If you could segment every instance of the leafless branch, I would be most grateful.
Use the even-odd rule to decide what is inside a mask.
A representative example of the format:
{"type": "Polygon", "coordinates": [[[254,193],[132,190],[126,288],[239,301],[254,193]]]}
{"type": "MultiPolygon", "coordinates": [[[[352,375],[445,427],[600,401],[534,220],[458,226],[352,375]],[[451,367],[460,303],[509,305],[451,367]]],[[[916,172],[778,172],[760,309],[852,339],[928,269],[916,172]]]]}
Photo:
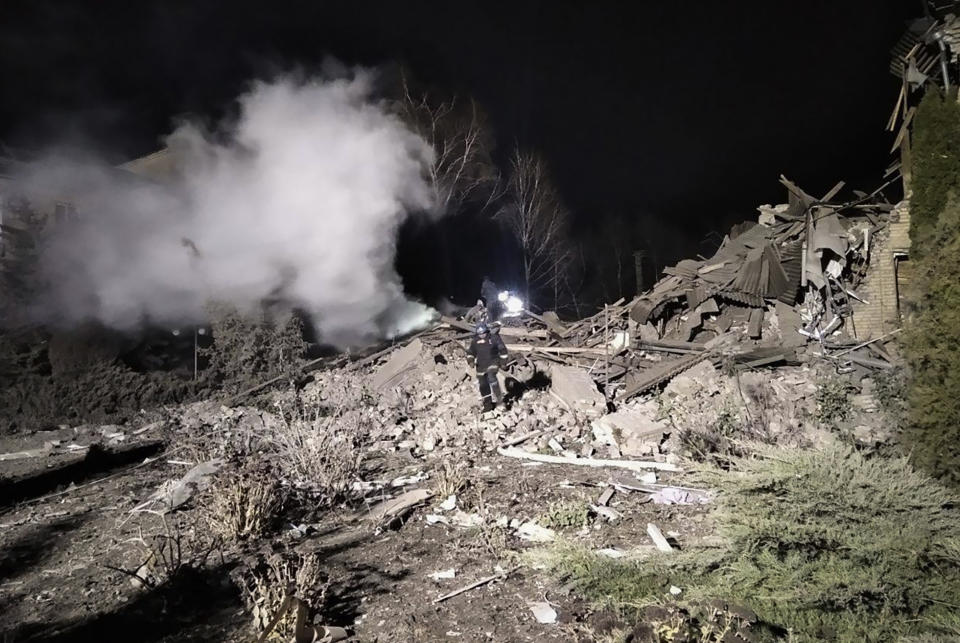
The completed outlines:
{"type": "Polygon", "coordinates": [[[553,289],[560,282],[573,255],[565,245],[569,214],[549,176],[545,162],[540,156],[516,148],[510,158],[510,173],[506,185],[506,202],[498,212],[497,217],[517,241],[523,255],[524,276],[528,298],[530,290],[553,289]]]}
{"type": "Polygon", "coordinates": [[[467,201],[480,201],[482,207],[488,207],[497,197],[500,184],[499,176],[490,156],[492,141],[483,113],[474,100],[462,100],[455,97],[440,101],[428,93],[414,91],[405,75],[402,80],[402,95],[397,107],[402,119],[433,148],[435,156],[429,171],[437,211],[456,214],[467,201]]]}

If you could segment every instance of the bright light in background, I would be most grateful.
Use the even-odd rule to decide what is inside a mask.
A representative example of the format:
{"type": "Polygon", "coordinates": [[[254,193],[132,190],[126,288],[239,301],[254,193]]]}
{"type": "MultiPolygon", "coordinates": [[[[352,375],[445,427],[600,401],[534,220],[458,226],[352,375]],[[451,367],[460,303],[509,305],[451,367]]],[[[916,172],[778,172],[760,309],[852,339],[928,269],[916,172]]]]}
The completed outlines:
{"type": "Polygon", "coordinates": [[[504,304],[505,313],[504,316],[509,317],[514,317],[520,315],[524,309],[524,304],[523,300],[507,291],[503,291],[498,294],[498,300],[504,304]]]}
{"type": "Polygon", "coordinates": [[[510,295],[505,299],[506,316],[517,316],[524,310],[524,302],[518,297],[514,295],[510,295]]]}

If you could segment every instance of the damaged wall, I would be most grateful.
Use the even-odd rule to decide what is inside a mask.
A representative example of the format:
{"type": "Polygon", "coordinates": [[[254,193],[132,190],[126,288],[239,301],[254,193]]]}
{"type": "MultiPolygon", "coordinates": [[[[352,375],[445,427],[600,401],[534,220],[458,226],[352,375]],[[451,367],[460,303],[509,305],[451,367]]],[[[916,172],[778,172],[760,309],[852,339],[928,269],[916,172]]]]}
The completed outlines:
{"type": "MultiPolygon", "coordinates": [[[[853,302],[853,334],[858,339],[875,338],[901,327],[901,321],[903,294],[898,286],[898,263],[909,257],[910,243],[909,229],[910,221],[909,203],[901,202],[891,213],[887,229],[872,239],[873,245],[870,251],[870,269],[860,287],[860,293],[867,303],[853,302]]],[[[899,267],[901,274],[906,267],[904,262],[899,267]]]]}

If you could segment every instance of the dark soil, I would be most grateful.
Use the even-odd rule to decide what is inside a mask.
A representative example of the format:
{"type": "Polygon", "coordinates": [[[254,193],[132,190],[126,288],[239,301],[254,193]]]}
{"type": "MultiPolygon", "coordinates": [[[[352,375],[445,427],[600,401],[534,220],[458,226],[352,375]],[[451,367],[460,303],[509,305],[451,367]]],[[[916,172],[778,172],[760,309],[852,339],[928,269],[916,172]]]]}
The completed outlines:
{"type": "MultiPolygon", "coordinates": [[[[158,589],[138,588],[129,576],[110,568],[135,569],[143,557],[134,540],[157,516],[129,513],[165,481],[184,475],[189,464],[175,446],[159,454],[157,443],[176,445],[179,437],[158,427],[115,450],[73,457],[45,456],[0,463],[7,485],[0,514],[0,630],[8,641],[236,641],[253,639],[252,620],[229,576],[235,561],[214,552],[199,569],[186,569],[158,589]]],[[[393,527],[381,530],[362,519],[375,496],[364,503],[327,512],[298,535],[283,524],[270,540],[250,545],[268,549],[281,547],[322,554],[332,584],[324,622],[345,627],[360,641],[498,640],[503,641],[595,640],[615,629],[630,631],[610,613],[593,611],[559,584],[518,560],[516,553],[537,546],[518,539],[510,530],[430,524],[424,518],[436,509],[421,506],[393,527]],[[516,572],[436,605],[435,598],[493,574],[498,567],[516,572]],[[550,601],[558,613],[558,624],[538,624],[527,605],[528,601],[550,601]],[[455,578],[434,581],[429,574],[454,568],[455,578]]],[[[528,520],[543,514],[551,504],[595,501],[609,472],[562,466],[530,466],[490,453],[476,458],[466,471],[469,484],[458,502],[467,512],[483,506],[488,515],[528,520]]],[[[611,504],[623,517],[613,524],[595,517],[588,527],[560,529],[562,536],[595,548],[649,548],[646,525],[653,521],[685,547],[703,539],[710,530],[707,512],[701,507],[663,507],[648,502],[645,493],[616,494],[611,504]]],[[[437,468],[437,459],[395,455],[382,466],[384,477],[437,468]]],[[[170,527],[192,536],[205,535],[196,506],[190,504],[165,519],[170,527]]],[[[46,436],[26,435],[3,438],[4,453],[32,448],[46,436]]]]}

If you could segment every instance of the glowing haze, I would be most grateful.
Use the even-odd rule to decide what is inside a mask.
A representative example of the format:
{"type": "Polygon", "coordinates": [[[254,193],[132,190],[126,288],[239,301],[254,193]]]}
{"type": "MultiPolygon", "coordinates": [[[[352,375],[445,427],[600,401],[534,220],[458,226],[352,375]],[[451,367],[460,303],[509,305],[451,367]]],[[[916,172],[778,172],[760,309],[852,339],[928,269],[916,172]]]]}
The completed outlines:
{"type": "Polygon", "coordinates": [[[121,179],[119,171],[82,165],[47,162],[27,177],[27,191],[55,189],[78,197],[79,222],[53,233],[44,261],[51,290],[46,310],[69,322],[93,318],[120,329],[151,323],[176,324],[202,320],[204,303],[214,299],[253,309],[266,298],[283,300],[309,311],[325,342],[348,345],[405,332],[425,323],[434,311],[405,297],[394,264],[398,227],[411,212],[432,212],[431,194],[424,169],[434,153],[426,143],[372,97],[372,73],[360,70],[342,78],[305,80],[292,77],[257,83],[239,99],[239,115],[212,135],[195,123],[183,123],[165,140],[179,172],[161,183],[121,179]]]}

